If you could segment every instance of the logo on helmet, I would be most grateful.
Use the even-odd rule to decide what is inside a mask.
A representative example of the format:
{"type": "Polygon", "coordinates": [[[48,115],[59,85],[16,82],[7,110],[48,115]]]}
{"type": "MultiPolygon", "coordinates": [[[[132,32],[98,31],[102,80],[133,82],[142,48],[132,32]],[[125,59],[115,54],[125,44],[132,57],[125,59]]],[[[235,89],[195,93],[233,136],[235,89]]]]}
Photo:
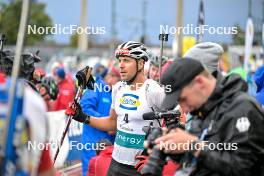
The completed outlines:
{"type": "Polygon", "coordinates": [[[121,55],[128,55],[129,54],[129,50],[127,49],[117,49],[115,53],[115,55],[118,55],[116,56],[121,55]]]}

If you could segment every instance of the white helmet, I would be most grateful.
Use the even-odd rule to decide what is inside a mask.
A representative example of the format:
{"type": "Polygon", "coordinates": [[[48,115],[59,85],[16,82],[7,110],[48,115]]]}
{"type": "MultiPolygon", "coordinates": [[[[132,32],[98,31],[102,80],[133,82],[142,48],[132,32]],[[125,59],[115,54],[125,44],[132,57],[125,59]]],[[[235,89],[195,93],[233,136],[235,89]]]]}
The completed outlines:
{"type": "Polygon", "coordinates": [[[137,59],[142,59],[146,62],[147,62],[149,58],[149,54],[146,47],[142,43],[131,41],[127,41],[129,42],[125,42],[119,45],[116,50],[115,53],[116,58],[119,58],[121,56],[126,56],[131,57],[137,59]]]}
{"type": "MultiPolygon", "coordinates": [[[[155,66],[158,67],[159,66],[160,58],[159,56],[152,54],[150,58],[150,64],[155,66]]],[[[166,64],[168,60],[168,57],[164,56],[162,56],[162,60],[161,65],[162,66],[166,64]]]]}

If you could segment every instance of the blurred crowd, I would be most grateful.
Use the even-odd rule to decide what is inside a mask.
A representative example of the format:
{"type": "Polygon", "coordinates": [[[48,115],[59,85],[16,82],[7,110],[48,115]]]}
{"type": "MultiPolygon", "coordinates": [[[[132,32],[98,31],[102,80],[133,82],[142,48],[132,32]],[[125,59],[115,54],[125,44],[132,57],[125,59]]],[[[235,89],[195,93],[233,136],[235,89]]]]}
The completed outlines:
{"type": "MultiPolygon", "coordinates": [[[[29,93],[24,93],[24,99],[29,99],[24,103],[23,108],[28,108],[28,114],[38,115],[36,117],[28,118],[30,126],[37,126],[32,128],[35,133],[33,138],[32,133],[28,133],[29,139],[40,138],[43,142],[48,142],[46,137],[42,134],[49,130],[40,128],[40,121],[44,127],[45,113],[55,111],[66,110],[74,100],[78,84],[76,79],[64,66],[63,62],[54,62],[51,69],[51,73],[47,73],[43,68],[35,68],[34,64],[42,60],[36,55],[29,53],[22,56],[20,66],[19,79],[17,85],[23,81],[24,91],[29,93]],[[30,105],[26,106],[26,103],[35,105],[30,105]],[[44,113],[41,118],[41,113],[44,113]]],[[[251,73],[246,73],[241,63],[234,67],[227,73],[223,67],[223,61],[222,56],[224,52],[223,48],[218,44],[209,42],[206,42],[195,45],[186,52],[184,57],[198,60],[206,67],[210,74],[219,74],[224,77],[235,74],[239,75],[247,84],[246,90],[251,97],[255,98],[260,106],[264,107],[264,66],[261,66],[251,73]]],[[[101,118],[109,116],[112,102],[112,90],[114,85],[122,79],[122,73],[120,73],[121,61],[117,59],[109,59],[108,65],[104,65],[99,62],[93,67],[93,76],[97,85],[108,85],[108,89],[98,90],[85,90],[80,101],[80,105],[84,113],[97,118],[101,118]]],[[[116,130],[105,131],[88,124],[83,124],[82,143],[103,143],[107,146],[104,151],[82,150],[82,175],[96,176],[106,175],[110,163],[115,141],[116,130]]],[[[8,91],[12,83],[10,82],[11,72],[14,61],[14,54],[9,51],[1,51],[0,64],[0,107],[4,104],[8,105],[8,91]]],[[[161,75],[166,72],[175,61],[181,58],[170,58],[166,56],[159,56],[152,53],[149,56],[148,66],[144,68],[144,76],[159,83],[160,79],[159,66],[161,66],[161,75]]],[[[52,175],[56,174],[54,167],[53,169],[52,159],[49,153],[49,147],[47,150],[34,154],[35,162],[35,172],[42,174],[52,175]]],[[[186,110],[179,107],[181,113],[180,122],[186,129],[191,128],[189,123],[192,116],[186,110]]],[[[163,175],[171,175],[180,167],[179,164],[170,161],[163,170],[163,175]]],[[[193,72],[191,66],[188,72],[193,72]]],[[[26,112],[23,111],[18,113],[24,114],[26,112]]],[[[9,109],[5,106],[6,112],[9,109]]],[[[0,117],[4,116],[2,112],[0,117]]],[[[140,169],[141,163],[137,169],[140,169]]]]}

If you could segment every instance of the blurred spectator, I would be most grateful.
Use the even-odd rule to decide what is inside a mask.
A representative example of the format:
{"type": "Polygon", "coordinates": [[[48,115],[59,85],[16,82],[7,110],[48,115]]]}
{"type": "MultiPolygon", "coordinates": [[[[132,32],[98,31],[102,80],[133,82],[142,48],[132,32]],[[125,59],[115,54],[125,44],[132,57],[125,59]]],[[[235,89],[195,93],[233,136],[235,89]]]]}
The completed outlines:
{"type": "Polygon", "coordinates": [[[260,103],[263,108],[264,104],[264,66],[260,66],[262,67],[259,67],[256,71],[254,75],[254,80],[257,86],[256,98],[259,103],[260,103]]]}
{"type": "MultiPolygon", "coordinates": [[[[96,117],[100,118],[108,116],[109,114],[112,100],[111,95],[111,90],[112,86],[120,80],[120,75],[119,70],[115,67],[113,66],[109,71],[104,80],[102,80],[101,76],[97,75],[96,79],[95,90],[87,90],[84,94],[81,99],[81,105],[84,112],[85,113],[90,114],[96,117]]],[[[92,143],[94,144],[103,138],[108,139],[112,142],[114,142],[114,136],[108,134],[107,132],[97,129],[85,124],[83,124],[83,131],[82,140],[83,144],[92,143]]],[[[82,150],[82,159],[83,175],[86,175],[88,164],[90,160],[94,155],[95,157],[95,151],[91,150],[82,150]]]]}
{"type": "Polygon", "coordinates": [[[56,70],[59,68],[63,68],[63,64],[60,62],[54,62],[51,67],[51,72],[52,76],[55,76],[56,74],[56,70]]]}
{"type": "Polygon", "coordinates": [[[56,100],[59,92],[58,86],[54,79],[50,76],[48,77],[43,77],[40,82],[41,83],[36,84],[37,89],[42,97],[46,103],[48,110],[48,111],[52,111],[52,105],[53,105],[51,101],[53,100],[54,101],[56,100]]]}
{"type": "Polygon", "coordinates": [[[247,74],[243,67],[243,62],[244,58],[243,57],[245,56],[239,56],[239,58],[238,59],[234,58],[232,59],[231,66],[232,69],[229,71],[228,75],[233,74],[237,74],[241,76],[246,82],[247,80],[247,74]]]}
{"type": "MultiPolygon", "coordinates": [[[[159,67],[160,57],[156,55],[154,55],[152,54],[150,58],[150,64],[148,74],[148,78],[152,79],[156,81],[160,80],[159,79],[159,67]]],[[[163,56],[161,62],[161,67],[165,65],[167,63],[168,59],[167,57],[163,56]]]]}
{"type": "Polygon", "coordinates": [[[257,97],[256,96],[257,87],[254,80],[254,74],[256,73],[252,72],[249,72],[247,75],[247,80],[248,90],[248,94],[253,97],[257,97]]]}
{"type": "Polygon", "coordinates": [[[33,77],[32,81],[35,85],[41,82],[42,78],[46,76],[46,72],[42,69],[40,68],[36,68],[33,73],[33,77]]]}
{"type": "Polygon", "coordinates": [[[64,68],[57,68],[55,73],[55,77],[54,77],[58,85],[59,91],[57,98],[51,105],[51,110],[56,111],[65,109],[68,107],[69,103],[73,101],[74,99],[75,89],[73,80],[70,78],[66,78],[66,74],[64,68]]]}
{"type": "Polygon", "coordinates": [[[113,150],[113,146],[111,142],[106,139],[101,139],[103,140],[98,141],[96,146],[98,147],[98,150],[96,150],[96,156],[92,158],[91,159],[89,165],[87,176],[106,176],[111,161],[112,155],[111,157],[113,150]]]}
{"type": "Polygon", "coordinates": [[[247,74],[243,68],[244,67],[237,67],[235,68],[230,70],[228,74],[229,75],[233,74],[237,74],[241,76],[246,82],[247,78],[247,74]]]}
{"type": "Polygon", "coordinates": [[[99,63],[98,63],[94,66],[93,71],[94,69],[93,75],[97,77],[99,77],[99,76],[103,79],[106,75],[108,71],[108,69],[106,67],[99,63]]]}
{"type": "MultiPolygon", "coordinates": [[[[34,149],[28,148],[27,143],[30,142],[36,142],[41,144],[45,144],[48,139],[47,135],[49,130],[45,124],[47,123],[46,114],[46,107],[44,102],[38,93],[34,91],[36,89],[34,84],[29,80],[32,80],[34,69],[35,69],[34,64],[36,62],[36,58],[32,54],[22,55],[20,65],[19,64],[20,70],[19,79],[17,80],[14,98],[14,106],[11,113],[19,119],[19,124],[17,118],[16,128],[14,129],[15,135],[11,140],[16,141],[17,145],[9,148],[8,149],[12,155],[8,164],[9,171],[5,172],[7,170],[1,167],[5,165],[0,165],[1,174],[12,173],[10,175],[37,175],[42,176],[51,175],[55,175],[55,170],[53,166],[49,147],[42,148],[38,147],[34,149]],[[23,98],[20,97],[22,91],[23,98]],[[12,167],[10,171],[10,166],[12,167]]],[[[8,104],[9,102],[8,95],[11,84],[11,72],[13,65],[13,61],[14,57],[11,55],[4,58],[9,61],[9,62],[4,65],[0,65],[0,114],[0,118],[4,123],[7,113],[8,104]]],[[[0,131],[7,127],[1,124],[0,131]]],[[[0,134],[0,138],[2,139],[1,133],[0,134]]],[[[12,138],[12,135],[8,136],[12,138]]]]}
{"type": "Polygon", "coordinates": [[[72,76],[71,73],[67,72],[66,71],[62,62],[54,62],[51,67],[51,72],[53,77],[57,76],[56,75],[57,69],[61,68],[64,69],[65,73],[65,79],[66,79],[70,82],[72,82],[72,84],[75,84],[72,76]]]}
{"type": "Polygon", "coordinates": [[[220,60],[222,55],[224,52],[223,48],[219,44],[211,42],[204,42],[195,45],[187,51],[184,57],[191,58],[199,61],[206,66],[207,70],[212,74],[217,71],[220,72],[219,65],[220,60]]]}

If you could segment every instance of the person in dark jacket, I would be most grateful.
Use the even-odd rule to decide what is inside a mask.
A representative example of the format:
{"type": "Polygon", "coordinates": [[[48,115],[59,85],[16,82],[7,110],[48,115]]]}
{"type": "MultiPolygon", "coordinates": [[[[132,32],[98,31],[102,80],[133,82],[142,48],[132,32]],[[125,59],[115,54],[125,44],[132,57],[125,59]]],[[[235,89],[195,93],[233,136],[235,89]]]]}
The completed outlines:
{"type": "Polygon", "coordinates": [[[167,91],[163,104],[163,108],[170,109],[178,102],[185,111],[191,112],[195,119],[200,119],[200,124],[194,119],[195,126],[195,135],[177,128],[156,140],[156,144],[167,153],[176,154],[181,154],[184,156],[189,156],[190,160],[182,160],[184,166],[191,166],[187,169],[184,167],[174,175],[180,175],[187,172],[192,175],[199,176],[211,176],[230,175],[237,176],[262,175],[264,162],[264,132],[263,128],[264,124],[264,114],[255,100],[246,94],[246,83],[239,77],[234,75],[223,77],[217,79],[207,72],[199,61],[191,59],[179,59],[172,64],[163,75],[161,81],[163,85],[171,87],[171,91],[167,91]]]}

